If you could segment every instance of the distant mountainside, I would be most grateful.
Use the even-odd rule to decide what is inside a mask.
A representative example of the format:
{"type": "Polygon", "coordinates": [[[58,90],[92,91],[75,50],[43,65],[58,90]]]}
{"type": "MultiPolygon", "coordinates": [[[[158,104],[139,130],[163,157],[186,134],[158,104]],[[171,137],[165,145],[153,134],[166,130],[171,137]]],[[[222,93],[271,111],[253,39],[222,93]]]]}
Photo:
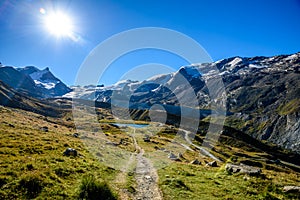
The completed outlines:
{"type": "MultiPolygon", "coordinates": [[[[114,85],[106,87],[102,87],[90,86],[85,88],[81,87],[73,87],[74,91],[65,96],[94,100],[101,102],[111,103],[111,97],[122,101],[129,99],[131,108],[147,109],[156,104],[161,104],[169,111],[171,106],[175,109],[183,105],[188,105],[190,98],[186,93],[188,87],[192,87],[199,102],[199,108],[214,110],[210,106],[212,102],[206,82],[211,81],[212,84],[217,78],[221,76],[223,80],[225,88],[227,100],[226,102],[227,116],[226,124],[245,132],[253,137],[261,140],[265,140],[300,153],[300,52],[292,55],[284,55],[269,57],[254,57],[250,58],[234,57],[211,63],[197,64],[182,67],[175,73],[160,75],[141,82],[128,80],[119,82],[114,85]],[[181,82],[179,78],[183,76],[188,81],[188,85],[181,82]]],[[[217,98],[212,101],[218,101],[217,98]]]]}
{"type": "Polygon", "coordinates": [[[3,66],[5,67],[0,67],[0,80],[13,88],[18,91],[26,94],[33,97],[42,98],[47,98],[52,97],[61,96],[71,91],[72,90],[68,87],[61,81],[52,74],[49,70],[49,68],[45,68],[44,70],[40,70],[36,67],[30,66],[22,68],[16,68],[8,66],[3,66]]]}
{"type": "Polygon", "coordinates": [[[12,88],[6,84],[4,82],[0,81],[0,105],[2,106],[6,106],[14,108],[18,108],[24,110],[29,111],[40,114],[45,116],[58,117],[62,115],[66,110],[70,110],[71,106],[71,103],[66,100],[60,99],[48,101],[49,100],[41,100],[34,98],[31,97],[23,93],[17,91],[12,88]]]}

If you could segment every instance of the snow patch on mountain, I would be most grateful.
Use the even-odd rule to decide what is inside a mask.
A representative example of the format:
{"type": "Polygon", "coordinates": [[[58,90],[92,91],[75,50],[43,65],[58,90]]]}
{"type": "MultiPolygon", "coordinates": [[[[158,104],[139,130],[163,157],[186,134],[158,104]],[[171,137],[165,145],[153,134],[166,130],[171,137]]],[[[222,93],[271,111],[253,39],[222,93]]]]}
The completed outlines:
{"type": "Polygon", "coordinates": [[[58,82],[60,81],[48,79],[44,80],[41,78],[48,73],[50,72],[46,69],[44,70],[37,71],[31,74],[28,75],[34,80],[34,82],[39,86],[41,86],[49,90],[55,88],[56,84],[60,83],[58,82]]]}
{"type": "Polygon", "coordinates": [[[95,100],[95,98],[96,86],[92,87],[85,87],[77,86],[73,86],[71,87],[72,91],[64,95],[63,96],[63,97],[68,98],[80,98],[90,100],[95,100]]]}
{"type": "Polygon", "coordinates": [[[25,75],[30,79],[32,80],[44,97],[50,97],[61,96],[71,91],[72,90],[68,87],[61,81],[51,73],[48,67],[42,70],[39,69],[34,66],[25,66],[27,67],[19,68],[15,68],[16,70],[25,75]]]}
{"type": "Polygon", "coordinates": [[[268,66],[263,65],[259,65],[249,64],[249,68],[253,68],[260,69],[268,67],[268,66]]]}
{"type": "Polygon", "coordinates": [[[179,71],[183,69],[183,71],[184,69],[186,73],[193,78],[197,78],[201,77],[201,73],[198,67],[199,66],[192,65],[190,66],[185,66],[181,68],[180,69],[179,71]]]}
{"type": "Polygon", "coordinates": [[[34,80],[35,84],[39,86],[41,86],[49,90],[55,88],[56,84],[57,83],[49,82],[42,82],[38,80],[34,80]]]}
{"type": "Polygon", "coordinates": [[[34,80],[36,80],[40,81],[43,76],[50,71],[47,70],[47,68],[43,70],[39,70],[28,75],[34,80]]]}
{"type": "Polygon", "coordinates": [[[284,59],[288,61],[291,60],[297,59],[299,56],[300,55],[295,54],[291,55],[284,59]]]}
{"type": "Polygon", "coordinates": [[[130,85],[138,82],[139,81],[126,80],[122,80],[118,82],[117,83],[110,86],[105,87],[101,89],[100,88],[100,92],[102,90],[121,90],[125,87],[123,86],[128,86],[126,85],[130,86],[130,85]]]}
{"type": "Polygon", "coordinates": [[[146,82],[151,82],[159,84],[165,84],[173,77],[173,73],[168,74],[158,75],[157,75],[151,78],[146,80],[146,82]]]}
{"type": "Polygon", "coordinates": [[[239,57],[237,57],[233,59],[233,60],[226,65],[230,66],[227,68],[230,70],[234,69],[236,65],[242,62],[242,59],[239,57]]]}

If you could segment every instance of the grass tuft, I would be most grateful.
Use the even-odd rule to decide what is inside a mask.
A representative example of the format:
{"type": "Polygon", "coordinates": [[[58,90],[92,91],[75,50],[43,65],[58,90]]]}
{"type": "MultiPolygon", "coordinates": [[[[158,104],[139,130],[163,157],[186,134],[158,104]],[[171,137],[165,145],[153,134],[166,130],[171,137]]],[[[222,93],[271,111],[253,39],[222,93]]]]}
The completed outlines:
{"type": "Polygon", "coordinates": [[[115,195],[111,190],[107,183],[102,181],[101,182],[97,180],[96,179],[93,175],[88,175],[84,176],[81,182],[79,189],[79,199],[94,200],[102,199],[105,200],[115,200],[117,199],[115,195]]]}
{"type": "Polygon", "coordinates": [[[39,175],[40,174],[34,173],[29,173],[31,174],[27,174],[21,178],[18,184],[18,188],[21,190],[25,190],[26,197],[29,198],[34,198],[38,196],[38,195],[42,190],[45,185],[45,184],[43,180],[39,175]]]}

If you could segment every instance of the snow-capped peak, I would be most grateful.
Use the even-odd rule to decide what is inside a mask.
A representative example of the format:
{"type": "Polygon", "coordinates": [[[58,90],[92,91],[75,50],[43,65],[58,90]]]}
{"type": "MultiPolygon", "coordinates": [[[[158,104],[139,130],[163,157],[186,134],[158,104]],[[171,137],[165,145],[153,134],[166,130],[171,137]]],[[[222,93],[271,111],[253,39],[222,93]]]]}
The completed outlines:
{"type": "Polygon", "coordinates": [[[44,68],[46,69],[41,70],[37,69],[37,70],[33,72],[28,74],[34,81],[37,85],[41,86],[49,90],[55,88],[56,84],[58,84],[60,82],[57,78],[53,76],[54,75],[50,72],[48,67],[44,68]]]}
{"type": "Polygon", "coordinates": [[[229,69],[233,69],[236,65],[242,62],[242,59],[239,57],[234,58],[231,62],[230,61],[227,65],[231,66],[229,68],[229,69]]]}
{"type": "Polygon", "coordinates": [[[29,74],[30,77],[34,80],[39,80],[47,73],[49,73],[49,69],[47,68],[43,69],[45,70],[39,70],[29,74]]]}
{"type": "Polygon", "coordinates": [[[198,78],[201,77],[201,73],[199,69],[198,65],[192,65],[188,66],[184,66],[180,68],[179,72],[183,71],[183,69],[186,73],[188,75],[194,78],[198,78]]]}
{"type": "Polygon", "coordinates": [[[146,80],[146,82],[153,82],[159,84],[164,84],[168,82],[171,77],[172,79],[173,73],[169,73],[171,74],[167,74],[157,75],[146,80]]]}

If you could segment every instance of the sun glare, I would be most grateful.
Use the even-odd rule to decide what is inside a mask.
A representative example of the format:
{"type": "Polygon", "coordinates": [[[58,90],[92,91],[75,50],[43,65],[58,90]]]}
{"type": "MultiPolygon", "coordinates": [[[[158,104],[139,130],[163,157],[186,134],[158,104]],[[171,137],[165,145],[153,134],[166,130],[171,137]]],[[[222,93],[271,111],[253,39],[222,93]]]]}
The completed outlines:
{"type": "Polygon", "coordinates": [[[50,33],[58,37],[72,37],[73,31],[73,26],[72,21],[69,16],[61,12],[46,13],[46,11],[44,10],[40,10],[41,14],[45,15],[44,16],[44,24],[49,32],[50,33]]]}

